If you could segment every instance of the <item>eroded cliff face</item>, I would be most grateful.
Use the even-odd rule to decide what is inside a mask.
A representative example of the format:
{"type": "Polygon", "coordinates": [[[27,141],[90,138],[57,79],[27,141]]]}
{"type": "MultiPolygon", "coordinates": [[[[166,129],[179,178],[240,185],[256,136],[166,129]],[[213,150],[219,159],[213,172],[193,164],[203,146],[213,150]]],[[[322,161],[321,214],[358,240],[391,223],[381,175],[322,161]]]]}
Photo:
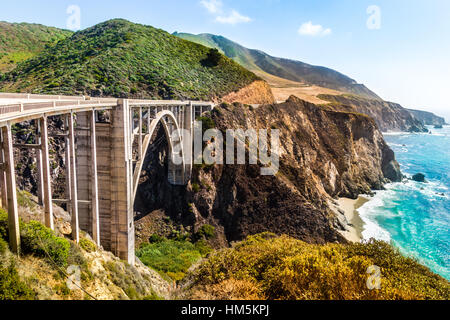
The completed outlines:
{"type": "MultiPolygon", "coordinates": [[[[218,234],[215,240],[217,246],[226,246],[232,241],[240,240],[248,235],[266,231],[293,236],[312,243],[337,242],[345,241],[339,232],[345,228],[345,219],[331,209],[333,198],[345,196],[355,198],[360,194],[370,193],[374,189],[381,189],[388,179],[396,181],[401,179],[399,168],[392,151],[385,142],[373,119],[361,114],[334,111],[291,97],[286,103],[262,106],[254,108],[240,104],[223,104],[212,112],[211,117],[220,131],[228,129],[280,129],[280,170],[275,176],[261,176],[259,165],[230,165],[196,166],[191,181],[185,190],[174,195],[171,201],[160,201],[160,205],[173,219],[196,229],[206,223],[215,226],[218,234]]],[[[140,187],[141,204],[149,203],[144,199],[150,195],[154,179],[144,179],[147,183],[140,187]]],[[[158,195],[168,195],[174,189],[165,183],[158,186],[158,195]]],[[[151,210],[158,209],[156,204],[151,210]]],[[[154,174],[162,170],[153,170],[154,174]]]]}
{"type": "Polygon", "coordinates": [[[420,120],[416,119],[409,111],[398,104],[380,100],[372,100],[350,95],[320,95],[319,98],[332,102],[329,106],[337,110],[362,113],[371,117],[375,120],[381,131],[385,132],[392,131],[426,132],[428,131],[420,120]]]}
{"type": "Polygon", "coordinates": [[[258,80],[236,92],[233,92],[220,99],[224,102],[231,103],[238,102],[246,104],[268,104],[275,103],[275,99],[273,94],[269,85],[266,81],[258,80]]]}

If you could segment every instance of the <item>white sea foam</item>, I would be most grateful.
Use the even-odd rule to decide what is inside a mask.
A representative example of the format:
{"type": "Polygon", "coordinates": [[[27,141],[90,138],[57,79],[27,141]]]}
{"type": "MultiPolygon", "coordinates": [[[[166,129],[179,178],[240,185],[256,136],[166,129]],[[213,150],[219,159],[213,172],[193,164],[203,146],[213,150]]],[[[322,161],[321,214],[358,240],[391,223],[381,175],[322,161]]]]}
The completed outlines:
{"type": "Polygon", "coordinates": [[[364,229],[362,233],[363,239],[367,240],[373,238],[384,241],[390,242],[391,238],[389,233],[385,230],[376,222],[375,217],[379,214],[379,209],[384,206],[384,197],[388,191],[380,191],[366,203],[362,207],[358,209],[360,216],[364,223],[364,229]]]}

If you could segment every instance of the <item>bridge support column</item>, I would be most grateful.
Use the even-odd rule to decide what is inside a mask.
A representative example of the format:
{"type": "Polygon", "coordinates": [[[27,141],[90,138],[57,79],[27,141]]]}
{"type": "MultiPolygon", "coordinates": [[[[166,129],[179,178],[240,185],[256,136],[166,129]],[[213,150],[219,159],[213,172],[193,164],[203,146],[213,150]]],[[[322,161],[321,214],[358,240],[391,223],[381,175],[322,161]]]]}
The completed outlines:
{"type": "Polygon", "coordinates": [[[185,126],[181,127],[186,131],[183,134],[183,144],[185,159],[185,176],[184,178],[185,182],[189,181],[191,177],[193,164],[193,145],[194,137],[193,133],[194,109],[191,101],[188,106],[184,107],[183,124],[185,126]]]}
{"type": "Polygon", "coordinates": [[[14,160],[11,127],[9,124],[2,128],[2,144],[4,155],[4,161],[3,166],[6,177],[6,190],[8,206],[8,226],[9,240],[11,251],[17,254],[20,254],[20,238],[19,221],[17,201],[14,160]]]}
{"type": "Polygon", "coordinates": [[[42,158],[42,162],[41,160],[42,168],[42,184],[43,188],[42,190],[44,209],[45,221],[45,225],[50,229],[54,230],[53,214],[52,197],[51,180],[50,170],[49,147],[48,132],[48,128],[47,117],[44,117],[39,120],[40,139],[42,146],[41,150],[42,158]]]}
{"type": "Polygon", "coordinates": [[[0,162],[3,166],[0,166],[0,183],[1,199],[0,197],[1,203],[1,207],[6,210],[8,209],[7,192],[6,173],[5,162],[6,162],[4,153],[3,148],[3,142],[2,133],[0,129],[0,162]]]}
{"type": "Polygon", "coordinates": [[[112,146],[111,131],[111,125],[108,123],[96,123],[96,136],[98,167],[97,165],[98,175],[98,195],[99,199],[100,243],[105,250],[111,251],[113,238],[111,225],[112,221],[111,204],[111,168],[112,164],[111,151],[112,146]]]}
{"type": "Polygon", "coordinates": [[[68,124],[69,134],[68,138],[69,142],[68,146],[70,157],[69,169],[70,183],[70,197],[71,217],[72,235],[72,239],[78,243],[79,241],[79,226],[78,203],[77,176],[76,163],[75,135],[74,120],[73,113],[68,114],[68,124]]]}
{"type": "Polygon", "coordinates": [[[96,112],[94,109],[90,114],[90,125],[91,133],[90,131],[91,163],[91,213],[93,218],[92,225],[92,237],[96,244],[100,246],[100,227],[99,208],[98,185],[98,168],[97,157],[96,134],[96,112]]]}
{"type": "Polygon", "coordinates": [[[117,108],[112,110],[111,145],[111,220],[112,233],[111,249],[113,253],[132,264],[135,262],[134,245],[134,214],[132,196],[133,192],[132,179],[133,175],[132,168],[131,137],[132,131],[130,127],[131,121],[128,117],[131,115],[127,99],[120,99],[117,108]]]}
{"type": "Polygon", "coordinates": [[[97,163],[96,140],[96,126],[95,111],[77,113],[77,127],[76,131],[77,139],[77,152],[76,156],[78,201],[84,200],[78,204],[79,225],[80,229],[91,235],[95,243],[100,245],[99,233],[98,191],[98,176],[97,163]]]}
{"type": "MultiPolygon", "coordinates": [[[[42,150],[43,149],[39,148],[35,150],[35,154],[37,170],[37,188],[38,204],[42,206],[44,205],[44,198],[43,194],[44,190],[43,167],[42,150]]],[[[41,145],[40,128],[40,121],[36,120],[35,119],[36,131],[35,142],[37,145],[41,145]]]]}

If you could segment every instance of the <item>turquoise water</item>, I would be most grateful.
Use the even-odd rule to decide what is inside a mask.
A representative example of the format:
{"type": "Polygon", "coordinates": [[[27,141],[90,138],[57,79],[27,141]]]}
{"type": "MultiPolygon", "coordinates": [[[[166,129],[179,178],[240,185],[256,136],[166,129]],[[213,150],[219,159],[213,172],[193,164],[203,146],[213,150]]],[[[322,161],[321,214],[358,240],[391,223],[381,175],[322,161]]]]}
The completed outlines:
{"type": "Polygon", "coordinates": [[[404,254],[415,258],[435,272],[450,280],[450,136],[450,125],[440,129],[429,128],[433,134],[410,134],[406,133],[386,134],[385,139],[394,151],[404,174],[410,177],[418,172],[425,173],[428,183],[424,184],[411,181],[389,184],[386,191],[380,191],[367,203],[359,210],[361,217],[365,223],[365,228],[363,235],[365,239],[374,238],[390,242],[404,254]]]}

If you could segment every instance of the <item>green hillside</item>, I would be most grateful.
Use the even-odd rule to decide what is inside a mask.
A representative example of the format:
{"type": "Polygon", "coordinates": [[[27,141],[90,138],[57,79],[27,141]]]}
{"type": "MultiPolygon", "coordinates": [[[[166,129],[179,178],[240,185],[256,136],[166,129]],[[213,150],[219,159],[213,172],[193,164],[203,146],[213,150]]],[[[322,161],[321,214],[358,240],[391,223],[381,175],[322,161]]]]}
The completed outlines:
{"type": "Polygon", "coordinates": [[[45,47],[55,44],[59,41],[71,35],[72,31],[63,30],[38,24],[20,23],[14,23],[0,22],[0,72],[6,72],[12,70],[19,63],[36,55],[45,49],[45,47]]]}
{"type": "Polygon", "coordinates": [[[327,68],[318,66],[314,66],[298,61],[273,57],[261,51],[249,49],[223,37],[210,34],[202,34],[196,35],[184,33],[174,33],[174,35],[187,40],[196,42],[217,49],[243,66],[257,73],[265,73],[289,80],[296,81],[359,95],[367,98],[380,99],[378,96],[363,85],[358,83],[354,80],[334,70],[327,68]]]}
{"type": "Polygon", "coordinates": [[[105,22],[79,32],[47,49],[37,56],[23,63],[11,72],[4,75],[0,85],[0,91],[58,94],[82,94],[94,96],[137,97],[148,98],[177,98],[210,99],[222,96],[239,89],[257,80],[257,76],[225,56],[217,54],[209,48],[171,35],[165,31],[119,19],[105,22]]]}

